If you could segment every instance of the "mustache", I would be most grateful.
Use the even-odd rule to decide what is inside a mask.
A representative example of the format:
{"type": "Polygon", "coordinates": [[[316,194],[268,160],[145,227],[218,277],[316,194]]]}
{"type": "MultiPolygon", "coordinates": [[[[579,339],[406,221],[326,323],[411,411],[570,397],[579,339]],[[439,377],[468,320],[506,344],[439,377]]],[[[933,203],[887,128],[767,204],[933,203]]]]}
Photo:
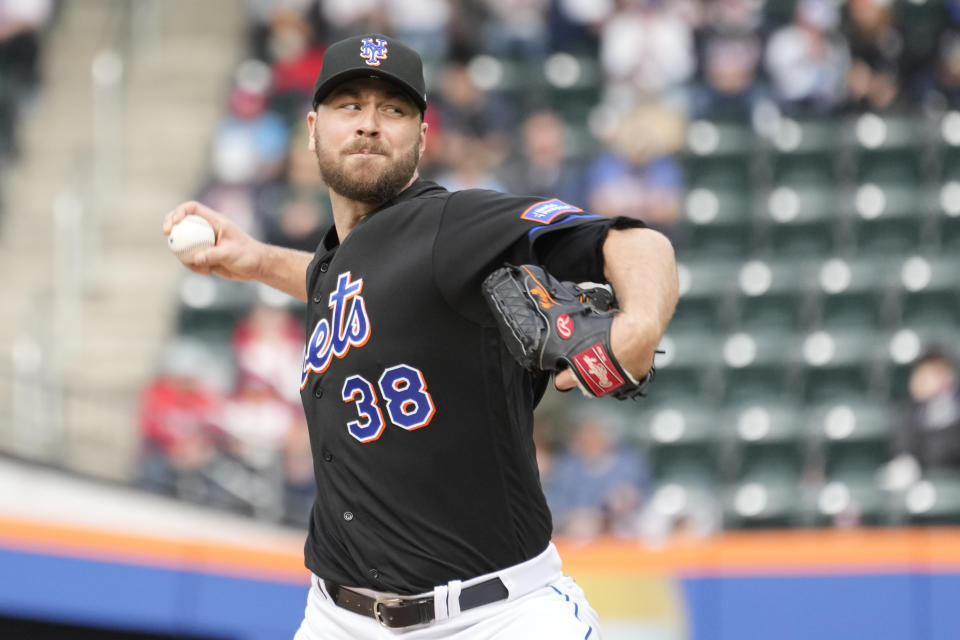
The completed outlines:
{"type": "Polygon", "coordinates": [[[385,154],[385,149],[380,144],[367,141],[358,141],[347,146],[344,150],[344,154],[363,153],[374,153],[385,154]]]}

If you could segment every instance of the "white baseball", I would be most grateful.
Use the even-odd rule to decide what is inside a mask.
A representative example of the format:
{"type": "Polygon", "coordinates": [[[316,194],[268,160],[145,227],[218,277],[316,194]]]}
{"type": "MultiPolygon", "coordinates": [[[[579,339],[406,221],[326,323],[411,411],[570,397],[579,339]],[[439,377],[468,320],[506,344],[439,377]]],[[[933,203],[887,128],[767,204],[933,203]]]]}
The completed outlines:
{"type": "Polygon", "coordinates": [[[206,219],[198,215],[187,215],[184,219],[172,227],[168,237],[168,245],[171,251],[185,264],[190,264],[194,255],[198,252],[214,246],[216,241],[214,229],[206,219]]]}

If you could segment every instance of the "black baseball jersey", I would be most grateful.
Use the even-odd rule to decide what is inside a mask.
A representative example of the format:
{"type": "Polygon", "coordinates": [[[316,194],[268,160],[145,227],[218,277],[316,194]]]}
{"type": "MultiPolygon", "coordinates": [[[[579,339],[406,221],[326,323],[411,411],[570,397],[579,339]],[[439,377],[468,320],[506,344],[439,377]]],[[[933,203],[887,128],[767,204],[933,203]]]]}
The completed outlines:
{"type": "Polygon", "coordinates": [[[307,273],[308,335],[300,389],[308,422],[318,490],[305,549],[306,566],[317,575],[340,584],[406,594],[420,593],[455,579],[466,579],[522,562],[540,553],[550,541],[552,523],[539,481],[532,435],[532,411],[545,389],[549,376],[525,371],[510,358],[480,291],[483,278],[504,262],[542,264],[562,279],[603,281],[602,246],[610,222],[562,202],[476,190],[451,193],[435,184],[421,180],[362,219],[341,244],[333,227],[320,245],[307,273]]]}

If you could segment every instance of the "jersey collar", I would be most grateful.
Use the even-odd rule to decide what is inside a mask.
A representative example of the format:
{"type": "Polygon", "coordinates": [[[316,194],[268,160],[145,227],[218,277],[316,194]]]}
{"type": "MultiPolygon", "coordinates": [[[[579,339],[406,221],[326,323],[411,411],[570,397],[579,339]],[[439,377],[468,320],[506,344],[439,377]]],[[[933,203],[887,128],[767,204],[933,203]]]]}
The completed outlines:
{"type": "MultiPolygon", "coordinates": [[[[400,203],[426,194],[432,192],[441,191],[445,191],[444,187],[430,181],[419,178],[407,188],[394,197],[386,201],[368,214],[359,222],[361,224],[372,216],[390,207],[400,203]]],[[[327,252],[339,247],[340,241],[335,225],[331,225],[325,234],[322,240],[322,246],[327,252]]]]}

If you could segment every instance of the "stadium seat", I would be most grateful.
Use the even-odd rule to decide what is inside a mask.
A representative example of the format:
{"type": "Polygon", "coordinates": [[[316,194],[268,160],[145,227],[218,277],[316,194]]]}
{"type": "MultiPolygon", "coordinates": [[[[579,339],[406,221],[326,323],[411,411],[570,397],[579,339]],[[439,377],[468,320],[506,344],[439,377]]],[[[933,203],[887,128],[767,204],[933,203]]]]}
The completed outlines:
{"type": "Polygon", "coordinates": [[[699,330],[683,332],[675,331],[671,327],[661,341],[659,347],[664,353],[656,356],[657,373],[655,383],[656,393],[651,394],[651,400],[658,402],[689,400],[696,399],[701,402],[713,394],[713,388],[722,362],[719,341],[715,335],[699,330]]]}
{"type": "Polygon", "coordinates": [[[833,402],[813,408],[810,415],[809,432],[821,461],[825,476],[828,480],[859,479],[873,476],[884,462],[890,458],[892,436],[898,414],[895,408],[884,403],[866,401],[860,397],[839,398],[833,402]]]}
{"type": "Polygon", "coordinates": [[[821,262],[816,269],[816,295],[814,303],[817,327],[832,331],[874,329],[889,325],[894,321],[895,311],[893,307],[891,288],[896,279],[896,263],[886,258],[869,256],[850,260],[835,257],[821,262]]]}
{"type": "Polygon", "coordinates": [[[183,335],[218,342],[228,340],[234,325],[257,301],[257,289],[251,284],[213,277],[190,274],[183,279],[180,288],[180,306],[178,310],[178,332],[183,335]]]}
{"type": "Polygon", "coordinates": [[[719,436],[716,413],[702,403],[658,407],[645,414],[641,437],[651,458],[655,477],[661,482],[669,482],[686,486],[695,485],[702,481],[713,480],[717,477],[720,463],[716,446],[719,436]]]}
{"type": "Polygon", "coordinates": [[[751,333],[773,330],[795,331],[809,324],[811,317],[811,294],[815,289],[817,272],[814,264],[806,260],[788,259],[774,261],[752,260],[742,264],[736,276],[739,293],[735,306],[738,328],[751,333]]]}
{"type": "Polygon", "coordinates": [[[841,248],[851,247],[859,254],[884,256],[908,254],[935,246],[936,240],[933,211],[926,190],[913,184],[870,182],[861,182],[844,196],[838,210],[841,219],[840,240],[841,248]]]}
{"type": "Polygon", "coordinates": [[[709,259],[681,260],[678,264],[678,276],[679,298],[670,326],[671,330],[684,332],[695,331],[708,332],[725,325],[728,319],[730,301],[735,292],[737,270],[740,266],[738,261],[709,259]]]}
{"type": "Polygon", "coordinates": [[[783,117],[770,137],[770,163],[772,171],[772,183],[778,187],[787,187],[797,189],[829,189],[836,179],[835,170],[838,142],[835,123],[823,118],[799,120],[783,117]]]}
{"type": "Polygon", "coordinates": [[[756,221],[763,245],[770,255],[781,257],[795,256],[800,257],[823,256],[837,249],[837,228],[838,216],[836,198],[832,185],[802,186],[795,184],[781,184],[770,191],[762,205],[758,207],[756,221]]]}
{"type": "Polygon", "coordinates": [[[878,334],[860,328],[843,331],[828,331],[820,330],[809,333],[802,339],[803,379],[803,392],[807,401],[813,403],[827,403],[843,397],[885,397],[887,392],[886,345],[878,334]]]}
{"type": "Polygon", "coordinates": [[[729,123],[701,120],[689,124],[687,128],[687,139],[683,162],[688,185],[691,190],[699,188],[724,191],[746,191],[751,181],[751,167],[755,144],[755,137],[748,124],[733,122],[729,123]]]}
{"type": "Polygon", "coordinates": [[[712,257],[735,258],[744,254],[752,246],[752,212],[753,204],[749,196],[738,190],[729,190],[723,191],[701,187],[688,190],[684,205],[684,217],[676,232],[685,249],[701,257],[712,257]]]}
{"type": "Polygon", "coordinates": [[[808,443],[805,433],[800,406],[792,401],[779,402],[759,398],[756,403],[730,409],[725,412],[724,428],[725,446],[720,448],[724,453],[724,460],[728,462],[729,476],[737,478],[750,478],[763,471],[769,460],[781,460],[798,474],[804,468],[808,443]]]}
{"type": "Polygon", "coordinates": [[[753,333],[737,332],[726,337],[722,342],[722,354],[725,366],[722,377],[724,402],[729,405],[750,405],[761,399],[789,400],[795,397],[797,389],[796,368],[799,357],[799,345],[795,334],[780,329],[753,333]]]}
{"type": "Polygon", "coordinates": [[[960,475],[955,472],[936,472],[927,474],[924,479],[897,496],[897,509],[908,523],[930,525],[953,525],[960,524],[960,475]]]}
{"type": "Polygon", "coordinates": [[[889,183],[917,185],[923,178],[924,152],[928,145],[930,136],[930,128],[921,116],[899,116],[862,113],[845,119],[839,130],[843,135],[845,144],[852,151],[855,180],[859,183],[885,184],[889,183]]]}
{"type": "Polygon", "coordinates": [[[768,465],[761,469],[756,469],[739,481],[729,486],[724,492],[724,513],[727,526],[737,528],[779,528],[800,525],[805,509],[804,489],[800,481],[799,471],[786,459],[770,458],[768,465]]]}
{"type": "Polygon", "coordinates": [[[936,241],[941,253],[947,255],[955,255],[960,249],[960,175],[943,182],[940,186],[936,195],[937,199],[937,205],[931,208],[934,213],[932,217],[935,230],[936,241]]]}
{"type": "Polygon", "coordinates": [[[950,328],[959,329],[960,323],[960,258],[956,255],[944,255],[929,258],[917,255],[901,260],[898,265],[896,298],[901,324],[912,327],[950,328]]]}

